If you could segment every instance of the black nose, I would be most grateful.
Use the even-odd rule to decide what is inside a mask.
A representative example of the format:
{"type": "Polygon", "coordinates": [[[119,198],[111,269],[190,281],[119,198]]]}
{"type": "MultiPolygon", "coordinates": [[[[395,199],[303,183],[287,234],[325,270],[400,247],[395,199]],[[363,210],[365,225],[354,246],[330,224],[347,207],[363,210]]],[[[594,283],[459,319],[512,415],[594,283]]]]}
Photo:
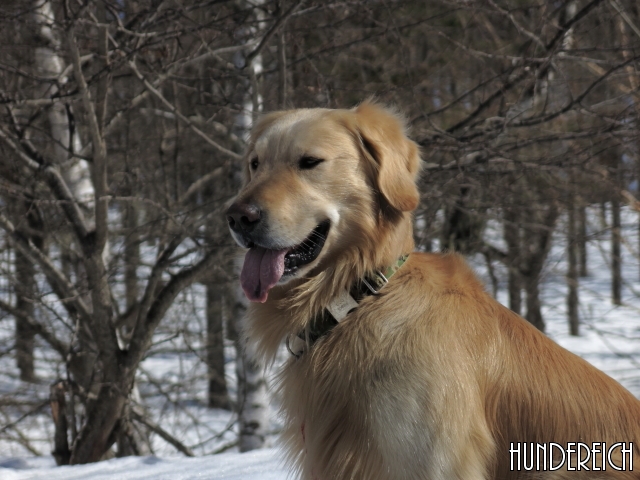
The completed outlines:
{"type": "Polygon", "coordinates": [[[233,203],[227,211],[226,213],[228,222],[231,229],[237,232],[244,232],[249,233],[257,226],[261,219],[261,210],[256,205],[244,203],[233,203]]]}

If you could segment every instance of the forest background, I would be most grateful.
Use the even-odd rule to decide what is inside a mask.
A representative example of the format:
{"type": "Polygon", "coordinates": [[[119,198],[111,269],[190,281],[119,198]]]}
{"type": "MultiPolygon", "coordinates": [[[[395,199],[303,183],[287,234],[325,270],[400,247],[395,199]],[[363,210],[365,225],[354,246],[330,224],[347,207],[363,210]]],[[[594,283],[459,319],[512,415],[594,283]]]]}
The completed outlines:
{"type": "Polygon", "coordinates": [[[238,288],[238,252],[227,231],[223,211],[240,184],[239,166],[250,126],[260,112],[301,107],[346,108],[372,96],[404,113],[426,163],[420,180],[421,202],[415,214],[415,244],[422,251],[454,250],[483,261],[491,293],[506,289],[509,307],[544,331],[540,284],[554,240],[565,239],[567,327],[574,336],[581,333],[579,282],[591,273],[587,245],[594,236],[609,237],[610,303],[621,306],[623,285],[640,277],[622,278],[622,254],[638,257],[640,235],[622,236],[621,210],[638,226],[640,164],[639,114],[640,4],[637,0],[477,0],[372,0],[348,1],[258,0],[3,0],[0,6],[0,360],[0,445],[14,452],[41,454],[52,450],[58,464],[88,463],[107,457],[150,453],[159,440],[186,455],[261,448],[274,430],[264,370],[244,349],[237,330],[247,304],[238,288]],[[207,421],[226,409],[225,424],[207,421]]]}

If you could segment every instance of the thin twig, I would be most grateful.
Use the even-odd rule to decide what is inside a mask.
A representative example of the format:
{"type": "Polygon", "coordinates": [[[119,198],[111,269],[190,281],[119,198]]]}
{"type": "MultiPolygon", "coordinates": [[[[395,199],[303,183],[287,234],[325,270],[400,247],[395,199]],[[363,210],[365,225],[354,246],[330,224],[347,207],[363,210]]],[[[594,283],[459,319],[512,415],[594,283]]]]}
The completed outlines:
{"type": "Polygon", "coordinates": [[[488,0],[489,4],[495,9],[502,14],[508,17],[511,22],[516,28],[519,32],[523,34],[535,42],[539,46],[545,49],[545,45],[539,37],[533,33],[529,31],[521,25],[510,12],[497,5],[493,0],[488,0]]]}
{"type": "Polygon", "coordinates": [[[228,164],[226,164],[213,170],[192,183],[178,201],[178,203],[183,203],[190,199],[190,197],[208,183],[217,178],[228,168],[228,164]]]}
{"type": "Polygon", "coordinates": [[[59,299],[68,310],[70,314],[78,313],[85,322],[90,325],[92,324],[92,316],[80,293],[60,270],[55,266],[53,262],[30,241],[16,231],[13,225],[4,215],[0,214],[0,228],[4,229],[14,242],[15,246],[33,262],[39,265],[59,299]]]}
{"type": "Polygon", "coordinates": [[[29,315],[0,299],[0,309],[28,324],[39,335],[55,350],[64,358],[65,358],[69,351],[69,346],[65,344],[57,338],[53,332],[51,332],[29,315]]]}
{"type": "Polygon", "coordinates": [[[6,431],[15,427],[16,425],[29,416],[34,414],[38,412],[43,408],[49,404],[49,400],[48,399],[43,402],[37,405],[19,417],[19,418],[12,422],[7,424],[0,429],[0,435],[6,431]]]}
{"type": "Polygon", "coordinates": [[[147,427],[177,449],[179,451],[188,457],[193,457],[195,456],[191,449],[185,445],[165,430],[158,425],[132,409],[131,411],[131,415],[133,419],[147,427]]]}
{"type": "Polygon", "coordinates": [[[61,206],[72,226],[79,241],[83,241],[89,231],[81,209],[71,191],[62,176],[57,167],[41,158],[37,156],[37,152],[28,141],[23,139],[21,142],[21,149],[12,137],[0,127],[0,139],[16,153],[17,157],[28,167],[35,172],[42,172],[49,187],[60,202],[61,206]]]}
{"type": "Polygon", "coordinates": [[[128,64],[133,73],[144,85],[147,90],[159,100],[173,113],[193,131],[210,145],[214,147],[218,151],[231,158],[238,161],[242,159],[242,156],[220,145],[212,139],[205,133],[194,125],[189,119],[179,112],[177,108],[163,96],[161,92],[156,89],[142,74],[133,60],[130,60],[128,64]]]}
{"type": "Polygon", "coordinates": [[[617,0],[610,0],[611,5],[616,9],[623,19],[629,26],[640,39],[640,30],[631,19],[626,12],[621,4],[619,4],[617,0]]]}
{"type": "Polygon", "coordinates": [[[251,64],[251,63],[261,52],[271,38],[294,12],[306,2],[306,0],[300,0],[295,4],[286,12],[280,17],[276,21],[272,27],[266,32],[258,46],[251,52],[245,57],[246,62],[245,67],[251,64]]]}

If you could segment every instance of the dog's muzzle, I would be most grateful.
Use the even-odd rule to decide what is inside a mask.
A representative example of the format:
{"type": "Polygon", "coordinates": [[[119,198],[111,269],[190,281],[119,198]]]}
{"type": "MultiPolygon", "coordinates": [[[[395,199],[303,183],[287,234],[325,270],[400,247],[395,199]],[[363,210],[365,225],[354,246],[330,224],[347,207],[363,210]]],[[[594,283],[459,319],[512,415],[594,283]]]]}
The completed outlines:
{"type": "Polygon", "coordinates": [[[230,206],[226,215],[229,227],[236,242],[249,250],[246,254],[240,277],[242,288],[249,300],[259,302],[266,302],[269,290],[284,278],[291,278],[296,275],[300,268],[314,261],[319,255],[322,250],[330,228],[330,220],[324,220],[317,225],[301,243],[293,245],[282,245],[274,242],[275,238],[267,233],[265,213],[255,204],[236,202],[230,206]]]}

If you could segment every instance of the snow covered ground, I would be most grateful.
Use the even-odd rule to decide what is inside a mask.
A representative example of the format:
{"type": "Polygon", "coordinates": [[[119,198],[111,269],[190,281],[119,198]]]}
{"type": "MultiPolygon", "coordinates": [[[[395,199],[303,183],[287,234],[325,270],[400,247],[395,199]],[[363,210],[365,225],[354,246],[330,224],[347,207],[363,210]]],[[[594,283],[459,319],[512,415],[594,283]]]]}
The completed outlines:
{"type": "Polygon", "coordinates": [[[287,474],[279,464],[277,452],[272,448],[246,453],[230,453],[194,458],[159,458],[154,456],[118,458],[94,464],[69,467],[56,467],[52,458],[35,457],[31,459],[8,459],[0,462],[0,479],[5,480],[175,480],[286,480],[287,474]]]}
{"type": "MultiPolygon", "coordinates": [[[[626,241],[623,248],[623,306],[613,306],[610,299],[610,272],[609,231],[601,226],[595,211],[590,216],[589,239],[589,277],[580,280],[581,330],[579,338],[569,336],[566,316],[565,240],[557,235],[546,266],[542,286],[543,314],[547,324],[547,334],[563,346],[581,356],[619,381],[640,398],[640,269],[637,247],[637,214],[625,209],[623,219],[623,236],[626,241]]],[[[0,480],[98,480],[105,479],[132,480],[189,480],[193,479],[218,480],[277,480],[288,478],[286,470],[280,463],[280,455],[276,447],[245,454],[232,452],[195,458],[181,458],[169,448],[155,448],[158,456],[117,459],[86,466],[56,467],[51,457],[31,457],[3,449],[0,442],[0,480]]],[[[202,402],[185,402],[183,411],[189,415],[210,416],[209,421],[203,422],[204,431],[180,430],[179,414],[176,418],[176,426],[170,430],[189,445],[194,445],[198,438],[205,438],[223,430],[232,417],[219,411],[212,411],[202,407],[202,402]]],[[[177,372],[170,356],[164,357],[160,355],[150,359],[144,367],[150,375],[157,378],[166,374],[188,376],[198,367],[196,363],[183,365],[177,372]]],[[[50,425],[46,418],[34,417],[34,428],[41,432],[43,445],[47,445],[50,425]]],[[[506,303],[506,270],[495,264],[496,274],[501,281],[498,296],[499,301],[506,303]]],[[[470,259],[482,279],[490,286],[482,257],[470,259]]],[[[234,429],[230,428],[209,447],[211,452],[217,445],[232,441],[235,435],[234,429]]],[[[28,396],[35,392],[25,390],[21,395],[28,396]]],[[[148,400],[153,410],[153,396],[148,400]]],[[[274,419],[274,431],[278,424],[274,419]]],[[[206,449],[197,453],[207,453],[206,449]]]]}

